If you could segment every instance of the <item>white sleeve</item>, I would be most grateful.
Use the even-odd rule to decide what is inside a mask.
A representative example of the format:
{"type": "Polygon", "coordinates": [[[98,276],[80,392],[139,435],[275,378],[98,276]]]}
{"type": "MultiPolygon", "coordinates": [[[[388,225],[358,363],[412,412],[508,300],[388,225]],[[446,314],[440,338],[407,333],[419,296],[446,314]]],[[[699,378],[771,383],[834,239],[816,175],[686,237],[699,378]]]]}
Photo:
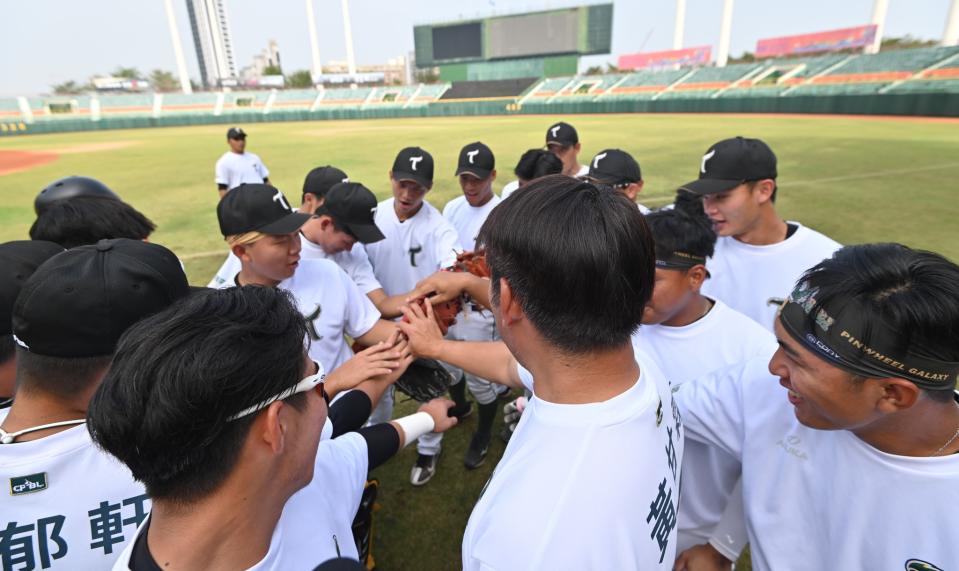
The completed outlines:
{"type": "Polygon", "coordinates": [[[436,237],[436,258],[439,262],[439,270],[453,266],[456,262],[457,254],[461,252],[462,248],[460,247],[458,234],[450,224],[447,222],[439,228],[436,237]]]}
{"type": "Polygon", "coordinates": [[[241,261],[231,252],[210,282],[207,287],[212,288],[222,288],[232,284],[236,275],[238,274],[241,268],[241,261]]]}
{"type": "Polygon", "coordinates": [[[336,498],[335,505],[343,510],[340,521],[352,521],[358,508],[366,481],[368,469],[368,453],[366,441],[360,433],[352,432],[331,440],[321,440],[316,458],[313,482],[317,482],[321,485],[329,489],[329,497],[336,498]]]}
{"type": "Polygon", "coordinates": [[[380,319],[381,315],[370,299],[363,293],[359,289],[350,277],[341,269],[337,266],[338,276],[346,293],[345,298],[346,307],[345,332],[352,338],[360,337],[367,333],[376,323],[380,319]]]}
{"type": "Polygon", "coordinates": [[[765,370],[769,359],[762,356],[739,364],[719,369],[702,378],[680,384],[673,395],[681,413],[687,437],[718,448],[730,454],[741,463],[744,438],[744,423],[742,387],[743,379],[755,370],[758,361],[765,370]]]}
{"type": "Polygon", "coordinates": [[[742,492],[742,483],[740,479],[729,496],[726,507],[719,521],[715,527],[708,542],[729,560],[735,563],[748,542],[742,492]]]}
{"type": "Polygon", "coordinates": [[[220,184],[229,185],[229,174],[225,159],[221,157],[216,163],[215,172],[215,183],[220,184]]]}
{"type": "Polygon", "coordinates": [[[373,269],[366,251],[362,244],[356,243],[346,255],[349,265],[348,273],[359,289],[362,293],[367,294],[383,287],[376,278],[373,269]]]}
{"type": "Polygon", "coordinates": [[[261,172],[261,176],[263,179],[267,179],[270,173],[269,171],[261,159],[257,155],[257,163],[261,172]]]}
{"type": "Polygon", "coordinates": [[[530,393],[534,393],[533,386],[534,388],[534,380],[531,372],[527,369],[517,362],[517,370],[518,376],[522,384],[530,393]]]}

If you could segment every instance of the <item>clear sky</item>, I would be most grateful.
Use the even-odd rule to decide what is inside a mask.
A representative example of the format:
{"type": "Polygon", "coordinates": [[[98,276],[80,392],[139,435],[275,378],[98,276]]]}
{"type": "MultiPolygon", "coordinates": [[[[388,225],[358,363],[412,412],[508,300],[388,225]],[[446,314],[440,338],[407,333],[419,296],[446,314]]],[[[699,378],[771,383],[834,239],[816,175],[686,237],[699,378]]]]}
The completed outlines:
{"type": "MultiPolygon", "coordinates": [[[[118,66],[175,71],[175,63],[162,0],[2,0],[3,23],[0,44],[0,96],[48,92],[51,85],[70,79],[84,81],[94,74],[105,74],[118,66]]],[[[357,63],[380,63],[413,50],[413,24],[417,24],[562,7],[599,2],[542,0],[349,0],[357,63]]],[[[731,54],[754,50],[757,39],[867,24],[871,18],[873,0],[735,0],[731,54]]],[[[242,68],[273,39],[278,42],[285,73],[310,67],[309,37],[305,21],[305,0],[227,0],[237,68],[242,68]]],[[[617,54],[671,49],[675,7],[673,0],[615,0],[612,54],[582,59],[582,66],[615,61],[617,54]]],[[[885,36],[909,35],[931,39],[941,39],[950,0],[890,0],[885,36]]],[[[715,45],[718,40],[722,0],[687,0],[685,46],[715,45]]],[[[345,59],[340,0],[314,0],[322,61],[345,59]]],[[[173,0],[190,75],[198,80],[199,73],[184,0],[173,0]]]]}

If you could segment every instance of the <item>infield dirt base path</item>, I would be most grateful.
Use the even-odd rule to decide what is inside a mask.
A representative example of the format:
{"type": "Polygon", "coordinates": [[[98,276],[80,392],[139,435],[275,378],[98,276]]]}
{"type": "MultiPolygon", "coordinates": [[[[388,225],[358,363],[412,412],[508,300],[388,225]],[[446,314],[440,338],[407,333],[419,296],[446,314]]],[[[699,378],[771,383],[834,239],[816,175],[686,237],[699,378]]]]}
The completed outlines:
{"type": "Polygon", "coordinates": [[[11,174],[28,170],[32,168],[52,162],[58,158],[59,154],[55,152],[39,151],[0,150],[0,176],[11,174]]]}

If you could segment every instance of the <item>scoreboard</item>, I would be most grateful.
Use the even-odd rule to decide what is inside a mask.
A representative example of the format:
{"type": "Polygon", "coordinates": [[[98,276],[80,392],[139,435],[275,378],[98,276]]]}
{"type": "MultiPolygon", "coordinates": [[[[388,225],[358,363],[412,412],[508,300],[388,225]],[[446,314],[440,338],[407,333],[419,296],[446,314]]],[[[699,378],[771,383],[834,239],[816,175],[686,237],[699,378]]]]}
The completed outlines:
{"type": "Polygon", "coordinates": [[[417,67],[429,67],[447,64],[529,58],[562,55],[582,55],[610,53],[611,45],[613,4],[598,4],[561,9],[533,12],[474,20],[414,26],[414,41],[417,67]]]}

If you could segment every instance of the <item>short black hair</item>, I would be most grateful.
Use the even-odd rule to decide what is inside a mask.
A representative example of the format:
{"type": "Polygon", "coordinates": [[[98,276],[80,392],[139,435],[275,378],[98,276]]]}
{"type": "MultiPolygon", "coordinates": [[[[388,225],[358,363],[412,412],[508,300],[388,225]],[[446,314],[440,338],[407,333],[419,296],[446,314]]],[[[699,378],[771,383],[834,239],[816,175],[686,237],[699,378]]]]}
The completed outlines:
{"type": "Polygon", "coordinates": [[[530,149],[522,155],[514,170],[514,174],[520,179],[528,181],[552,174],[558,174],[562,172],[563,168],[563,163],[555,154],[543,149],[530,149]]]}
{"type": "MultiPolygon", "coordinates": [[[[233,468],[256,413],[230,422],[229,417],[294,386],[304,375],[304,353],[305,323],[289,293],[275,288],[246,286],[194,294],[129,328],[119,342],[111,368],[91,402],[88,414],[88,427],[95,443],[127,465],[152,498],[188,503],[207,496],[227,478],[233,468]]],[[[301,394],[283,401],[295,407],[302,406],[301,394]]]]}
{"type": "Polygon", "coordinates": [[[685,212],[675,209],[654,211],[646,215],[646,221],[654,238],[656,255],[658,259],[666,259],[674,252],[680,251],[704,258],[710,258],[713,254],[717,237],[708,222],[696,217],[691,216],[685,212]]]}
{"type": "Polygon", "coordinates": [[[16,352],[16,363],[17,391],[46,393],[65,400],[73,398],[90,389],[91,385],[97,382],[110,363],[110,355],[74,358],[40,355],[18,346],[16,352]]]}
{"type": "Polygon", "coordinates": [[[114,198],[95,196],[79,196],[52,203],[39,215],[29,230],[30,237],[34,240],[44,240],[56,243],[68,249],[83,245],[95,244],[102,239],[124,238],[136,240],[145,240],[157,228],[152,221],[128,204],[114,198]]]}
{"type": "MultiPolygon", "coordinates": [[[[912,249],[897,242],[844,246],[832,256],[807,271],[798,282],[808,282],[810,288],[818,290],[815,297],[818,305],[824,306],[835,300],[857,300],[864,309],[862,317],[867,324],[871,320],[882,320],[901,336],[897,343],[904,349],[941,361],[959,361],[959,268],[956,264],[933,252],[912,249]]],[[[928,395],[942,403],[953,399],[953,388],[943,390],[925,390],[928,395]]],[[[868,345],[868,334],[861,340],[868,345]]]]}
{"type": "Polygon", "coordinates": [[[694,217],[704,220],[707,224],[711,224],[708,217],[705,213],[703,203],[703,195],[681,188],[676,191],[674,199],[673,208],[694,217]]]}
{"type": "Polygon", "coordinates": [[[655,258],[651,233],[637,206],[621,193],[562,175],[552,175],[541,178],[517,191],[493,210],[480,231],[479,242],[485,246],[491,273],[493,301],[499,303],[499,279],[506,279],[527,317],[550,344],[568,353],[581,354],[615,347],[627,342],[640,323],[644,308],[653,290],[655,258]]]}
{"type": "Polygon", "coordinates": [[[0,335],[0,364],[6,363],[9,359],[13,358],[15,354],[16,344],[13,338],[12,334],[0,335]]]}

